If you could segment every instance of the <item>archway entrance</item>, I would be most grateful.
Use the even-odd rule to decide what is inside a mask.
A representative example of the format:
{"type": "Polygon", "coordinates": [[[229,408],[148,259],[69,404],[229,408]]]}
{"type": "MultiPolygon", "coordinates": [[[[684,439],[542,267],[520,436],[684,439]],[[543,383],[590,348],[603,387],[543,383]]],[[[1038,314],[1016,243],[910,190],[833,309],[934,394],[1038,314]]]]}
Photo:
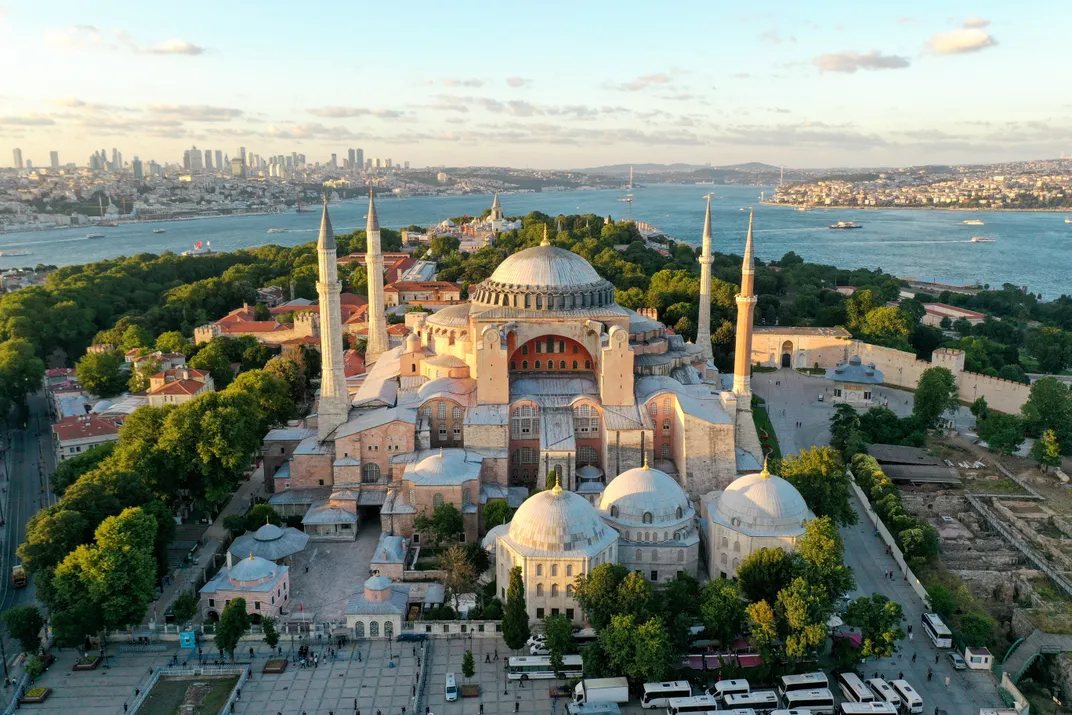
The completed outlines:
{"type": "Polygon", "coordinates": [[[792,358],[793,346],[790,341],[787,341],[782,344],[781,368],[788,368],[792,367],[792,358]]]}

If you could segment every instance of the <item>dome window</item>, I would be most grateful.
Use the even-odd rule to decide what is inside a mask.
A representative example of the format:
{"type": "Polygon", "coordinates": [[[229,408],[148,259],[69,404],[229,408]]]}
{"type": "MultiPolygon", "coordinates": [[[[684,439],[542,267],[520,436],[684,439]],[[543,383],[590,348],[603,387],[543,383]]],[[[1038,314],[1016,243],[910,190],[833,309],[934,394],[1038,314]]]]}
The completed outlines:
{"type": "Polygon", "coordinates": [[[731,522],[734,527],[739,527],[741,523],[740,519],[737,517],[733,517],[731,522]]]}
{"type": "Polygon", "coordinates": [[[615,505],[611,507],[610,514],[612,518],[616,518],[619,516],[619,512],[618,507],[615,505]]]}
{"type": "Polygon", "coordinates": [[[681,506],[678,506],[676,512],[676,518],[678,519],[682,519],[683,517],[683,510],[681,506]]]}
{"type": "Polygon", "coordinates": [[[653,516],[651,512],[645,512],[643,515],[643,523],[648,524],[653,523],[653,516]]]}

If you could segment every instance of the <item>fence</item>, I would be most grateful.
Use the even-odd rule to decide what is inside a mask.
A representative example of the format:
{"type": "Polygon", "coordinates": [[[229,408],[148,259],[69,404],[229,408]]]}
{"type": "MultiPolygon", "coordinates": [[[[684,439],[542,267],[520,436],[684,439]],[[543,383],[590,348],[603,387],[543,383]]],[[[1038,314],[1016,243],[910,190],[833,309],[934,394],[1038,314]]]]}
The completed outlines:
{"type": "Polygon", "coordinates": [[[20,708],[19,702],[21,693],[29,684],[29,675],[24,674],[15,687],[11,699],[9,703],[3,712],[3,715],[10,715],[20,708]]]}
{"type": "Polygon", "coordinates": [[[416,694],[412,699],[411,706],[413,714],[419,713],[424,696],[424,692],[427,682],[430,658],[431,653],[433,646],[429,640],[423,640],[421,646],[421,666],[418,675],[416,694]]]}
{"type": "Polygon", "coordinates": [[[405,622],[402,626],[402,633],[410,633],[423,635],[429,638],[473,637],[477,638],[486,637],[499,637],[501,633],[501,621],[454,621],[427,621],[405,622]]]}
{"type": "Polygon", "coordinates": [[[151,691],[161,677],[188,678],[239,675],[239,679],[223,709],[220,711],[221,715],[229,710],[230,704],[234,702],[237,691],[248,678],[248,670],[246,666],[224,665],[220,666],[182,667],[160,667],[153,669],[152,675],[146,679],[145,683],[139,686],[140,691],[131,704],[130,713],[134,715],[147,701],[151,691]]]}

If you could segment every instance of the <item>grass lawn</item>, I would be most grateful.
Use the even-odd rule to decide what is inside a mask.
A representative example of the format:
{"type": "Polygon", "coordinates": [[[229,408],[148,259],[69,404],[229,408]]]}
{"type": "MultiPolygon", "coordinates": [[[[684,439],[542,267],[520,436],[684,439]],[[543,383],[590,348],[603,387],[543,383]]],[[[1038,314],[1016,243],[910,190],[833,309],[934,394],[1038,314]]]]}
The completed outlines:
{"type": "Polygon", "coordinates": [[[823,368],[813,368],[795,368],[798,372],[810,375],[823,376],[826,374],[826,370],[823,368]]]}
{"type": "Polygon", "coordinates": [[[781,453],[776,434],[773,425],[767,412],[767,408],[762,404],[757,404],[752,411],[753,419],[762,443],[766,443],[769,447],[771,451],[769,456],[775,460],[781,460],[781,453]]]}
{"type": "Polygon", "coordinates": [[[160,679],[153,688],[148,699],[139,711],[145,715],[177,715],[181,712],[185,715],[217,715],[226,702],[238,679],[238,675],[219,678],[160,679]],[[190,703],[194,708],[180,710],[186,700],[188,690],[196,683],[204,683],[206,687],[191,695],[190,703]]]}

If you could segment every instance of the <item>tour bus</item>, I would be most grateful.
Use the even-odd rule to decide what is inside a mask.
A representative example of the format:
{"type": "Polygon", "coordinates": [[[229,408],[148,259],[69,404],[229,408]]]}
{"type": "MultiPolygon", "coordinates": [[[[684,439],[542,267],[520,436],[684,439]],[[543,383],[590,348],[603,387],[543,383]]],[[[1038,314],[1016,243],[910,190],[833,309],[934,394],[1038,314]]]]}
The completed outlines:
{"type": "Polygon", "coordinates": [[[898,679],[890,683],[896,692],[902,704],[903,711],[909,713],[922,713],[924,706],[922,698],[908,682],[902,679],[898,679]]]}
{"type": "Polygon", "coordinates": [[[643,687],[643,694],[641,698],[641,706],[646,709],[652,709],[666,706],[670,698],[687,698],[692,696],[692,689],[689,681],[668,681],[666,682],[655,682],[645,683],[643,687]]]}
{"type": "Polygon", "coordinates": [[[805,709],[816,715],[833,715],[835,711],[835,702],[833,694],[828,687],[805,690],[792,690],[785,693],[782,699],[783,706],[792,709],[805,709]]]}
{"type": "Polygon", "coordinates": [[[754,691],[744,694],[728,694],[723,701],[724,708],[730,710],[741,708],[751,708],[764,715],[779,707],[778,694],[774,691],[768,690],[764,691],[754,691]]]}
{"type": "Polygon", "coordinates": [[[749,682],[745,679],[729,679],[719,681],[713,686],[714,694],[720,701],[724,701],[728,695],[741,694],[748,694],[751,690],[749,682]]]}
{"type": "Polygon", "coordinates": [[[921,617],[922,626],[936,648],[952,648],[952,635],[950,630],[937,614],[933,613],[923,613],[921,617]]]}
{"type": "Polygon", "coordinates": [[[793,690],[807,690],[823,688],[829,688],[829,681],[825,673],[821,672],[813,672],[811,673],[792,675],[785,675],[780,678],[779,693],[782,696],[793,690]]]}
{"type": "Polygon", "coordinates": [[[898,708],[892,704],[880,702],[843,702],[838,711],[838,715],[896,715],[898,712],[898,708]]]}
{"type": "Polygon", "coordinates": [[[838,675],[838,684],[845,698],[851,701],[859,703],[868,703],[875,700],[875,696],[860,677],[852,672],[844,672],[838,675]]]}
{"type": "Polygon", "coordinates": [[[445,696],[448,703],[457,700],[458,696],[458,690],[456,684],[455,673],[446,673],[445,696]]]}
{"type": "MultiPolygon", "coordinates": [[[[530,679],[549,679],[557,677],[551,665],[551,656],[520,656],[508,658],[508,679],[519,680],[524,676],[530,679]]],[[[562,674],[567,678],[580,678],[583,674],[583,664],[581,655],[562,655],[563,667],[562,674]]]]}
{"type": "Polygon", "coordinates": [[[867,684],[875,694],[878,702],[889,704],[895,707],[895,709],[899,709],[901,705],[901,701],[896,692],[886,681],[880,678],[867,679],[867,684]]]}
{"type": "Polygon", "coordinates": [[[718,710],[718,704],[715,697],[707,694],[682,698],[670,698],[667,703],[666,710],[666,715],[678,715],[686,713],[705,713],[718,710]]]}

